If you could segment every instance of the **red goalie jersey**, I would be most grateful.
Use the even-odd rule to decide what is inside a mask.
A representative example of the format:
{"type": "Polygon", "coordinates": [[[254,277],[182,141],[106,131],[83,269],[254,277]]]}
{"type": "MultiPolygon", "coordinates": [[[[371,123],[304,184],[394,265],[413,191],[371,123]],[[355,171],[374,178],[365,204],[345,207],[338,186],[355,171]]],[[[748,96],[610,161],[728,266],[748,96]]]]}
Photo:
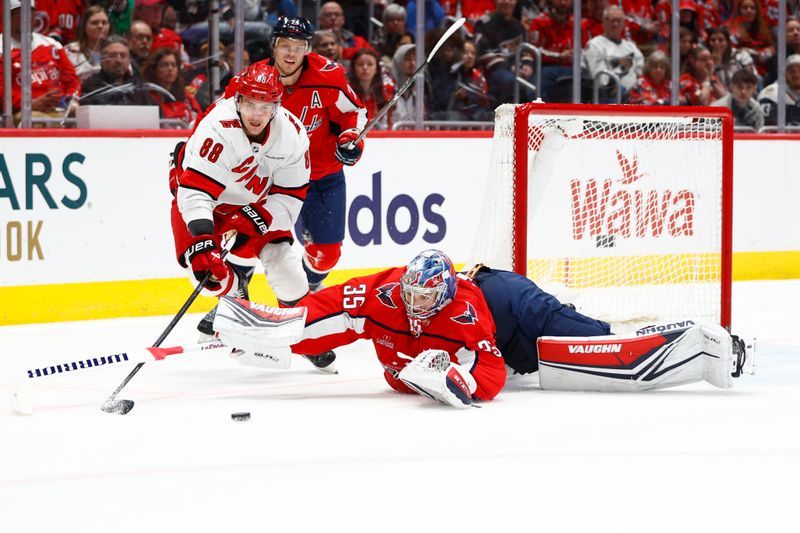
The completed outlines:
{"type": "Polygon", "coordinates": [[[470,280],[459,278],[455,299],[430,319],[420,323],[420,335],[413,335],[400,292],[400,279],[406,268],[402,267],[385,270],[373,275],[356,278],[308,296],[297,304],[308,308],[304,339],[292,347],[294,353],[312,355],[341,346],[362,338],[372,340],[379,360],[385,369],[384,377],[392,388],[402,392],[413,392],[395,376],[409,362],[398,353],[413,357],[428,349],[438,349],[448,352],[452,361],[460,364],[472,374],[477,384],[474,396],[484,400],[491,400],[505,386],[506,374],[504,360],[495,345],[495,323],[479,288],[470,280]]]}
{"type": "MultiPolygon", "coordinates": [[[[296,83],[285,87],[281,105],[301,120],[307,132],[310,143],[311,171],[311,180],[315,180],[341,170],[342,164],[335,158],[334,154],[339,133],[347,129],[355,128],[362,130],[366,123],[366,110],[347,81],[343,67],[315,53],[308,53],[304,60],[302,73],[296,83]]],[[[229,97],[235,94],[238,83],[238,76],[227,85],[225,96],[229,97]]]]}

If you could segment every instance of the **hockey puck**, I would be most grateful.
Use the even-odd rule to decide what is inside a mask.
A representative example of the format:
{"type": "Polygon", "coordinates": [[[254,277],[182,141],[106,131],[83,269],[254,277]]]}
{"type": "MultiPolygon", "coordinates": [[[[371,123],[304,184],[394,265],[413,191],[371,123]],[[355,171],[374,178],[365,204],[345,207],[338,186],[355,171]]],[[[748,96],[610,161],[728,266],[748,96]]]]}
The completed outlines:
{"type": "Polygon", "coordinates": [[[249,412],[238,412],[236,413],[232,413],[231,415],[231,419],[235,421],[245,421],[249,420],[251,416],[249,412]]]}

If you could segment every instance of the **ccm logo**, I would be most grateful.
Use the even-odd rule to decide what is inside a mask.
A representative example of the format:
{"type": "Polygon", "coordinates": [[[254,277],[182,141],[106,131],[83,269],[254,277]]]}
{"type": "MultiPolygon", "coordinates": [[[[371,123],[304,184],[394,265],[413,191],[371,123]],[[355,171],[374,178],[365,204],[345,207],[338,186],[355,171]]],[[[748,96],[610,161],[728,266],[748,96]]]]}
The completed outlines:
{"type": "Polygon", "coordinates": [[[622,344],[608,344],[606,345],[568,345],[569,353],[619,353],[622,349],[622,344]]]}

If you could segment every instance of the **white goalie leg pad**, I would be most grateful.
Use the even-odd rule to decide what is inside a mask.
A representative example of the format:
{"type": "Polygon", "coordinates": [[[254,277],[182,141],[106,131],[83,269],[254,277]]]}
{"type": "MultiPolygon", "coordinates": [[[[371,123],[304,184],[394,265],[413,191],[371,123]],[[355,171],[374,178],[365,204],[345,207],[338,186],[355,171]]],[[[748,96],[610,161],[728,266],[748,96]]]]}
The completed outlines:
{"type": "Polygon", "coordinates": [[[286,242],[266,245],[258,256],[262,263],[267,281],[278,299],[284,302],[293,302],[298,300],[309,292],[308,281],[302,266],[301,260],[295,253],[290,243],[286,242]]]}
{"type": "Polygon", "coordinates": [[[230,356],[242,365],[247,366],[270,369],[278,369],[282,370],[289,369],[291,365],[292,355],[290,348],[286,347],[272,348],[268,351],[248,351],[241,349],[235,349],[231,352],[230,356]]]}
{"type": "Polygon", "coordinates": [[[671,387],[705,380],[720,388],[729,388],[733,385],[731,373],[734,364],[730,335],[722,327],[710,325],[695,325],[659,334],[636,336],[559,337],[543,337],[538,340],[540,386],[547,390],[598,391],[638,391],[671,387]]]}
{"type": "Polygon", "coordinates": [[[277,308],[227,296],[220,299],[213,325],[214,330],[226,345],[249,352],[262,353],[275,353],[279,349],[288,349],[293,344],[301,340],[303,335],[307,310],[305,307],[285,308],[277,308]]]}
{"type": "Polygon", "coordinates": [[[409,387],[420,394],[442,403],[458,408],[469,408],[473,402],[472,395],[478,387],[474,378],[467,370],[456,363],[451,362],[449,354],[441,350],[425,350],[412,360],[398,373],[398,378],[409,387]]]}

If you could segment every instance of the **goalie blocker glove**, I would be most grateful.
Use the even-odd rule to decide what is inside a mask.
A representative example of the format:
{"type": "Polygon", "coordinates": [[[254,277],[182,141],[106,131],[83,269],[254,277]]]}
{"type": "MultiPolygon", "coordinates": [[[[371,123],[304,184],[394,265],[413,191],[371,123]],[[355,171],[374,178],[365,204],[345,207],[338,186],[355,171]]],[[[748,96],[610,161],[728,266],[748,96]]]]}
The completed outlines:
{"type": "Polygon", "coordinates": [[[477,388],[477,384],[471,374],[459,364],[451,362],[449,354],[441,350],[427,350],[422,352],[399,372],[398,377],[404,384],[418,393],[439,402],[458,408],[469,408],[473,402],[473,394],[477,388]]]}
{"type": "Polygon", "coordinates": [[[356,129],[349,129],[344,131],[339,135],[335,152],[335,156],[338,161],[348,166],[352,166],[356,164],[362,155],[364,144],[363,138],[350,149],[350,145],[358,136],[360,132],[356,129]]]}

